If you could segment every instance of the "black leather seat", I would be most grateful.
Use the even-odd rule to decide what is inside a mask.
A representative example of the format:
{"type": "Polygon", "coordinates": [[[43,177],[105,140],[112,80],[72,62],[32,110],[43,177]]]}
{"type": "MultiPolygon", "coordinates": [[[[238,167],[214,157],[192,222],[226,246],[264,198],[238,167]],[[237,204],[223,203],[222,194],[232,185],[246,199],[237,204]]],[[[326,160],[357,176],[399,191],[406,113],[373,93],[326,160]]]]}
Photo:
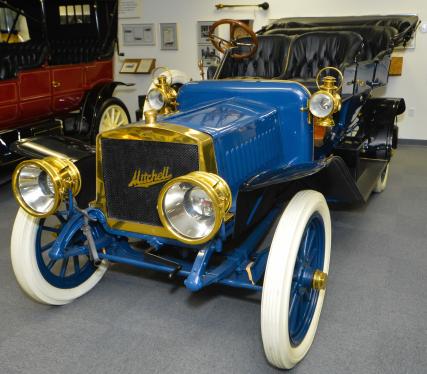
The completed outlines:
{"type": "Polygon", "coordinates": [[[257,34],[264,34],[270,30],[280,28],[295,28],[349,26],[385,26],[392,27],[398,30],[398,34],[394,38],[395,46],[407,42],[412,36],[419,22],[418,16],[414,15],[373,15],[371,16],[315,17],[302,18],[304,17],[285,18],[279,19],[264,27],[257,34]]]}
{"type": "Polygon", "coordinates": [[[358,33],[362,36],[364,43],[363,49],[360,56],[360,60],[370,60],[381,59],[386,54],[391,53],[393,45],[393,38],[398,34],[398,30],[390,26],[339,26],[317,27],[291,28],[277,28],[266,31],[264,35],[273,35],[277,34],[288,35],[301,35],[309,32],[332,31],[349,31],[358,33]]]}
{"type": "Polygon", "coordinates": [[[351,65],[358,59],[363,43],[362,37],[358,34],[351,32],[339,32],[324,31],[316,32],[306,33],[295,38],[291,45],[286,67],[280,78],[305,81],[314,80],[322,67],[332,66],[344,71],[345,67],[351,65]]]}
{"type": "Polygon", "coordinates": [[[53,40],[51,45],[52,49],[50,63],[53,65],[85,63],[95,61],[100,54],[102,46],[98,40],[93,38],[80,38],[76,39],[72,39],[68,40],[64,39],[58,40],[53,40]]]}
{"type": "Polygon", "coordinates": [[[39,67],[46,61],[47,55],[47,47],[43,42],[28,41],[30,42],[7,44],[4,43],[0,45],[1,56],[0,63],[0,79],[10,79],[16,76],[17,72],[21,70],[32,69],[39,67]]]}
{"type": "MultiPolygon", "coordinates": [[[[280,76],[282,74],[285,67],[286,60],[291,42],[291,38],[284,35],[267,35],[258,37],[258,48],[256,52],[252,57],[239,60],[229,57],[225,59],[218,76],[219,79],[238,77],[258,77],[268,79],[280,76]]],[[[242,53],[246,52],[248,47],[240,47],[235,53],[242,53]]],[[[249,37],[238,40],[243,43],[247,43],[250,41],[249,37]]]]}

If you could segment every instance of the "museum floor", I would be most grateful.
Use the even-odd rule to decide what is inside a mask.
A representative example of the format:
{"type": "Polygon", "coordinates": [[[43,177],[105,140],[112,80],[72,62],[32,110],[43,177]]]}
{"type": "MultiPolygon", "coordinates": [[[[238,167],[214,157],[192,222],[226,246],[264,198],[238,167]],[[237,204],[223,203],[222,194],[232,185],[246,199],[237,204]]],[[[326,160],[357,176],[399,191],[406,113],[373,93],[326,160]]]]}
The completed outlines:
{"type": "MultiPolygon", "coordinates": [[[[10,191],[10,185],[4,185],[0,190],[0,374],[150,373],[276,373],[264,360],[260,332],[260,297],[236,290],[216,287],[191,295],[178,281],[171,283],[166,276],[123,266],[114,266],[92,292],[68,306],[53,307],[37,304],[24,296],[14,279],[10,263],[9,246],[10,233],[17,207],[10,191]]],[[[373,196],[368,205],[357,210],[333,212],[333,240],[329,288],[316,339],[307,357],[292,373],[402,373],[421,374],[427,370],[427,147],[401,146],[392,164],[388,188],[382,194],[373,196]]]]}

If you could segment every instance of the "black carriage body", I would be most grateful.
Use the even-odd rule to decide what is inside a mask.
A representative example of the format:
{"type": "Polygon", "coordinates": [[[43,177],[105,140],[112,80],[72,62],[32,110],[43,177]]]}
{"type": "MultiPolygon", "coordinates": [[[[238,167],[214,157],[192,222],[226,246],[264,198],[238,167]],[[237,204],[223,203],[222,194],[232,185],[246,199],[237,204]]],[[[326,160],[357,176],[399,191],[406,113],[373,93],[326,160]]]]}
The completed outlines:
{"type": "Polygon", "coordinates": [[[92,137],[92,132],[95,127],[97,113],[104,102],[113,96],[114,88],[122,83],[113,81],[113,55],[117,40],[118,0],[95,1],[13,0],[7,1],[0,0],[0,88],[4,93],[0,101],[0,165],[15,164],[21,157],[11,151],[10,145],[18,139],[50,134],[55,135],[63,134],[88,139],[92,137]]]}

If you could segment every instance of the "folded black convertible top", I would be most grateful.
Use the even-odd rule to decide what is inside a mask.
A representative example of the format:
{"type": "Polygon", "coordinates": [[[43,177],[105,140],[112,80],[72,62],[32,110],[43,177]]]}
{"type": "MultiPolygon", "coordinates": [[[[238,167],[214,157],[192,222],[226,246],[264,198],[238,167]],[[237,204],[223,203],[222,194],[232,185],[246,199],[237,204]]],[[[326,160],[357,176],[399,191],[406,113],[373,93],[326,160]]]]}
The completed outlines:
{"type": "Polygon", "coordinates": [[[415,15],[370,15],[366,16],[354,16],[320,17],[303,17],[283,18],[276,20],[259,30],[257,34],[263,34],[268,31],[275,29],[303,28],[316,27],[330,27],[332,31],[335,26],[391,26],[398,30],[398,34],[395,39],[395,45],[403,44],[411,39],[419,23],[419,18],[415,15]]]}

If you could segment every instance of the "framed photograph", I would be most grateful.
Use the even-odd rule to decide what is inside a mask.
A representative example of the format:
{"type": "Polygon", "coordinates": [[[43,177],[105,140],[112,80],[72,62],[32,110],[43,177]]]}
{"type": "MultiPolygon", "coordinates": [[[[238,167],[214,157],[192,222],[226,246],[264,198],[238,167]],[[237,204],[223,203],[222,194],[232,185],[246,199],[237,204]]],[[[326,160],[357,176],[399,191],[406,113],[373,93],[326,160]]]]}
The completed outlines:
{"type": "MultiPolygon", "coordinates": [[[[210,40],[208,37],[210,29],[210,26],[215,22],[213,21],[198,21],[197,26],[198,40],[198,44],[210,44],[210,40]]],[[[219,29],[215,30],[215,35],[217,35],[218,31],[218,30],[219,29]]]]}
{"type": "Polygon", "coordinates": [[[136,73],[137,70],[140,62],[140,59],[125,59],[125,61],[124,61],[120,71],[121,74],[131,74],[136,73]]]}
{"type": "Polygon", "coordinates": [[[156,59],[152,58],[146,58],[140,60],[136,73],[141,74],[150,74],[155,67],[156,59]]]}
{"type": "Polygon", "coordinates": [[[123,30],[123,45],[128,46],[151,46],[155,45],[155,27],[153,23],[149,23],[145,24],[122,24],[123,30]]]}
{"type": "Polygon", "coordinates": [[[218,65],[220,61],[219,52],[211,45],[213,44],[206,44],[204,45],[198,45],[198,60],[203,60],[203,65],[206,67],[218,65]]]}
{"type": "Polygon", "coordinates": [[[175,23],[160,23],[161,45],[161,49],[164,50],[178,50],[177,31],[177,24],[175,23]]]}

